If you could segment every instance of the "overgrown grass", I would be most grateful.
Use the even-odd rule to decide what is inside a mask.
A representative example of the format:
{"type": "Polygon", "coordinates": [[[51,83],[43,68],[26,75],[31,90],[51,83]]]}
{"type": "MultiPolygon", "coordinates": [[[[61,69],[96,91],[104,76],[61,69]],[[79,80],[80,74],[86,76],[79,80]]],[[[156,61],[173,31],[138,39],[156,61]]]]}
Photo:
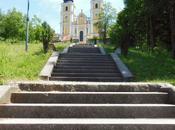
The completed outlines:
{"type": "Polygon", "coordinates": [[[98,44],[98,46],[103,47],[107,53],[113,53],[115,51],[116,47],[116,45],[114,44],[98,44]]]}
{"type": "MultiPolygon", "coordinates": [[[[142,51],[138,49],[133,48],[129,50],[129,54],[128,57],[121,56],[121,58],[123,61],[128,67],[131,70],[135,77],[134,81],[139,82],[166,82],[171,83],[175,85],[175,60],[173,60],[168,52],[162,50],[162,52],[159,51],[161,50],[156,50],[160,52],[160,53],[151,53],[147,51],[142,51]]],[[[101,44],[98,46],[102,46],[107,51],[105,52],[111,53],[115,51],[115,45],[109,44],[107,45],[101,44]]]]}
{"type": "MultiPolygon", "coordinates": [[[[4,43],[0,42],[0,84],[3,84],[11,80],[34,80],[38,79],[38,76],[41,70],[47,61],[51,54],[51,52],[44,54],[42,48],[42,44],[30,44],[29,47],[29,51],[27,54],[24,50],[24,46],[25,47],[23,42],[16,44],[4,43]]],[[[69,43],[65,44],[58,43],[56,46],[57,50],[61,52],[63,49],[69,45],[69,43]]]]}
{"type": "Polygon", "coordinates": [[[171,83],[175,85],[175,60],[172,59],[168,53],[164,51],[163,53],[155,53],[143,52],[139,50],[135,49],[130,49],[128,57],[124,57],[122,55],[121,57],[124,62],[129,68],[133,73],[135,77],[135,81],[141,82],[166,82],[171,83]]]}
{"type": "Polygon", "coordinates": [[[64,42],[66,43],[60,42],[56,44],[56,49],[60,52],[62,52],[67,46],[68,48],[71,43],[69,42],[64,42]]]}

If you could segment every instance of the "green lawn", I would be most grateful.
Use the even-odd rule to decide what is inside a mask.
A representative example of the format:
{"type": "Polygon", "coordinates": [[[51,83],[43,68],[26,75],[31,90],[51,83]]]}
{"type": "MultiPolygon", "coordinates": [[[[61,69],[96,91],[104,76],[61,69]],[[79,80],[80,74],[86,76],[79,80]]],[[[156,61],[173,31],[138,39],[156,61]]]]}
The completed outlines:
{"type": "MultiPolygon", "coordinates": [[[[162,53],[158,54],[154,53],[143,52],[139,50],[135,49],[131,48],[133,49],[130,49],[128,57],[125,57],[121,56],[121,58],[123,61],[128,67],[131,70],[135,77],[134,81],[139,82],[166,82],[171,83],[175,85],[175,60],[173,60],[167,52],[162,53]]],[[[114,52],[115,48],[115,45],[103,45],[103,44],[99,46],[103,46],[108,53],[114,52]]]]}
{"type": "Polygon", "coordinates": [[[172,59],[168,53],[160,54],[150,54],[147,52],[142,52],[135,49],[130,49],[129,55],[127,58],[122,56],[123,57],[121,57],[124,62],[134,74],[135,78],[135,81],[154,82],[168,82],[174,84],[175,84],[175,60],[172,59]]]}
{"type": "Polygon", "coordinates": [[[115,51],[116,47],[114,44],[98,44],[98,46],[103,47],[107,53],[113,53],[115,51]]]}
{"type": "Polygon", "coordinates": [[[68,46],[72,43],[68,42],[64,42],[64,43],[61,42],[56,44],[56,49],[61,52],[62,51],[67,47],[70,47],[68,46]]]}
{"type": "MultiPolygon", "coordinates": [[[[24,50],[24,43],[22,42],[17,44],[13,44],[5,43],[0,42],[0,84],[3,84],[11,80],[34,80],[38,79],[38,76],[43,66],[44,66],[48,59],[51,54],[51,52],[47,53],[49,54],[44,54],[42,50],[42,44],[30,44],[29,47],[29,51],[27,54],[24,50]]],[[[56,45],[56,48],[59,50],[57,51],[62,51],[63,49],[69,45],[69,43],[63,44],[60,43],[56,45]]]]}

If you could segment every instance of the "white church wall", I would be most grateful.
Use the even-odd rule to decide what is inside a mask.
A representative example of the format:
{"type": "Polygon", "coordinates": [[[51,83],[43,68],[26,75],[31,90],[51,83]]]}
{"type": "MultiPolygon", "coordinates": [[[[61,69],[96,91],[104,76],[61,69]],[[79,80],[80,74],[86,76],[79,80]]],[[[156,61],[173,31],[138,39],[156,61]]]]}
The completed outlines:
{"type": "Polygon", "coordinates": [[[73,2],[71,1],[66,2],[61,5],[61,24],[60,22],[61,29],[60,29],[62,37],[63,37],[66,35],[62,32],[64,32],[64,28],[69,28],[69,33],[70,39],[79,39],[80,41],[80,32],[83,31],[83,37],[84,41],[82,42],[86,42],[88,40],[86,39],[91,39],[95,36],[99,36],[98,35],[97,33],[94,33],[94,25],[98,20],[99,19],[95,19],[95,15],[97,15],[99,14],[101,10],[100,8],[103,2],[103,0],[91,0],[90,4],[91,4],[90,14],[90,18],[88,18],[84,15],[83,11],[76,17],[75,13],[74,12],[75,7],[73,2]],[[81,17],[85,18],[85,22],[83,23],[78,23],[79,17],[81,17]],[[68,21],[64,21],[64,19],[67,15],[68,17],[68,21]],[[98,4],[98,8],[95,7],[95,4],[98,4]],[[68,9],[70,10],[66,11],[66,7],[70,8],[68,9]]]}

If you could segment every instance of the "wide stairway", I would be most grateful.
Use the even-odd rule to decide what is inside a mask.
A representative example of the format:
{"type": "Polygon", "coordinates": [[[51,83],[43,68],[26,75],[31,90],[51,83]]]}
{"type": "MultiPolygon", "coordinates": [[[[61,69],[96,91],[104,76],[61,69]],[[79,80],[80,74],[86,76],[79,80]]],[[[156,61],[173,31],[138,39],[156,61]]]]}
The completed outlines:
{"type": "Polygon", "coordinates": [[[20,85],[20,91],[11,94],[11,103],[7,104],[0,104],[0,130],[175,130],[175,105],[168,104],[168,93],[162,92],[159,87],[140,86],[120,85],[104,85],[91,84],[87,85],[79,84],[69,84],[65,85],[61,84],[52,84],[48,84],[20,85]]]}
{"type": "Polygon", "coordinates": [[[91,45],[76,45],[74,46],[69,48],[68,53],[64,54],[60,54],[57,65],[54,67],[50,80],[59,81],[82,81],[101,82],[120,82],[124,81],[115,63],[110,55],[105,55],[101,54],[100,49],[91,45]]]}

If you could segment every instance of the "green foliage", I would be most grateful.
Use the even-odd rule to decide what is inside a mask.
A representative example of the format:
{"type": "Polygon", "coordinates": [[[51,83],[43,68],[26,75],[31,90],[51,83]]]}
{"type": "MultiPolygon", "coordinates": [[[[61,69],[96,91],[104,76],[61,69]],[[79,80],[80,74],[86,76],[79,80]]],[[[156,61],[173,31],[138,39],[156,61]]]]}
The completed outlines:
{"type": "Polygon", "coordinates": [[[56,50],[60,52],[62,52],[65,48],[70,47],[68,46],[72,43],[68,42],[60,42],[56,44],[56,50]]]}
{"type": "MultiPolygon", "coordinates": [[[[135,77],[134,81],[139,82],[166,82],[171,83],[175,85],[175,61],[171,58],[170,53],[166,50],[162,48],[155,48],[153,52],[148,51],[147,49],[143,50],[142,48],[142,50],[138,47],[134,48],[130,48],[129,51],[129,52],[127,57],[123,56],[121,56],[122,61],[125,63],[134,75],[135,77]]],[[[114,44],[98,44],[98,46],[102,46],[108,54],[109,53],[113,53],[115,50],[116,45],[114,44]]]]}
{"type": "Polygon", "coordinates": [[[114,53],[114,52],[116,49],[116,45],[114,44],[98,44],[98,46],[103,47],[108,54],[113,53],[114,53]]]}
{"type": "MultiPolygon", "coordinates": [[[[0,40],[10,40],[11,43],[14,43],[20,41],[24,41],[26,37],[26,16],[22,14],[22,13],[18,11],[14,8],[15,9],[10,10],[6,13],[4,13],[0,11],[0,40]]],[[[29,38],[30,42],[37,41],[42,41],[42,22],[35,14],[31,19],[29,25],[29,38]]]]}
{"type": "Polygon", "coordinates": [[[161,50],[157,48],[157,49],[156,53],[155,52],[149,53],[151,52],[146,51],[142,51],[138,49],[132,48],[129,53],[127,58],[123,56],[121,57],[124,62],[129,68],[133,73],[135,77],[135,81],[140,82],[167,82],[175,84],[175,61],[171,58],[170,53],[165,50],[161,49],[161,50]],[[161,51],[165,52],[163,53],[157,53],[157,52],[161,51]]]}
{"type": "Polygon", "coordinates": [[[36,40],[34,41],[42,41],[42,21],[35,15],[34,15],[30,22],[30,40],[32,41],[36,40]]]}
{"type": "Polygon", "coordinates": [[[122,52],[127,55],[128,49],[129,47],[134,46],[139,46],[141,49],[145,47],[150,51],[154,51],[154,48],[158,47],[162,47],[167,49],[168,51],[173,50],[175,50],[175,40],[174,35],[170,35],[175,33],[175,23],[175,13],[172,13],[174,16],[170,17],[171,16],[170,9],[175,12],[175,6],[170,6],[170,1],[172,0],[165,1],[167,0],[125,0],[125,7],[118,15],[116,24],[113,26],[110,32],[111,41],[117,45],[115,46],[121,46],[122,52]]]}
{"type": "Polygon", "coordinates": [[[23,29],[21,29],[25,27],[23,20],[23,17],[21,13],[17,11],[16,10],[16,9],[11,10],[13,11],[8,11],[7,14],[2,17],[1,22],[1,33],[0,31],[1,37],[4,37],[6,39],[10,38],[13,39],[17,38],[19,39],[22,34],[23,29]]]}
{"type": "Polygon", "coordinates": [[[101,40],[102,38],[105,45],[106,43],[106,42],[109,32],[111,24],[112,26],[115,22],[116,16],[116,11],[112,6],[110,2],[106,3],[105,3],[102,11],[99,15],[99,20],[96,24],[97,27],[99,31],[100,36],[101,40]]]}
{"type": "Polygon", "coordinates": [[[54,29],[53,31],[52,29],[49,25],[49,24],[46,23],[48,22],[43,22],[42,25],[42,35],[43,49],[45,53],[47,53],[49,48],[49,43],[53,37],[54,33],[54,29]]]}

